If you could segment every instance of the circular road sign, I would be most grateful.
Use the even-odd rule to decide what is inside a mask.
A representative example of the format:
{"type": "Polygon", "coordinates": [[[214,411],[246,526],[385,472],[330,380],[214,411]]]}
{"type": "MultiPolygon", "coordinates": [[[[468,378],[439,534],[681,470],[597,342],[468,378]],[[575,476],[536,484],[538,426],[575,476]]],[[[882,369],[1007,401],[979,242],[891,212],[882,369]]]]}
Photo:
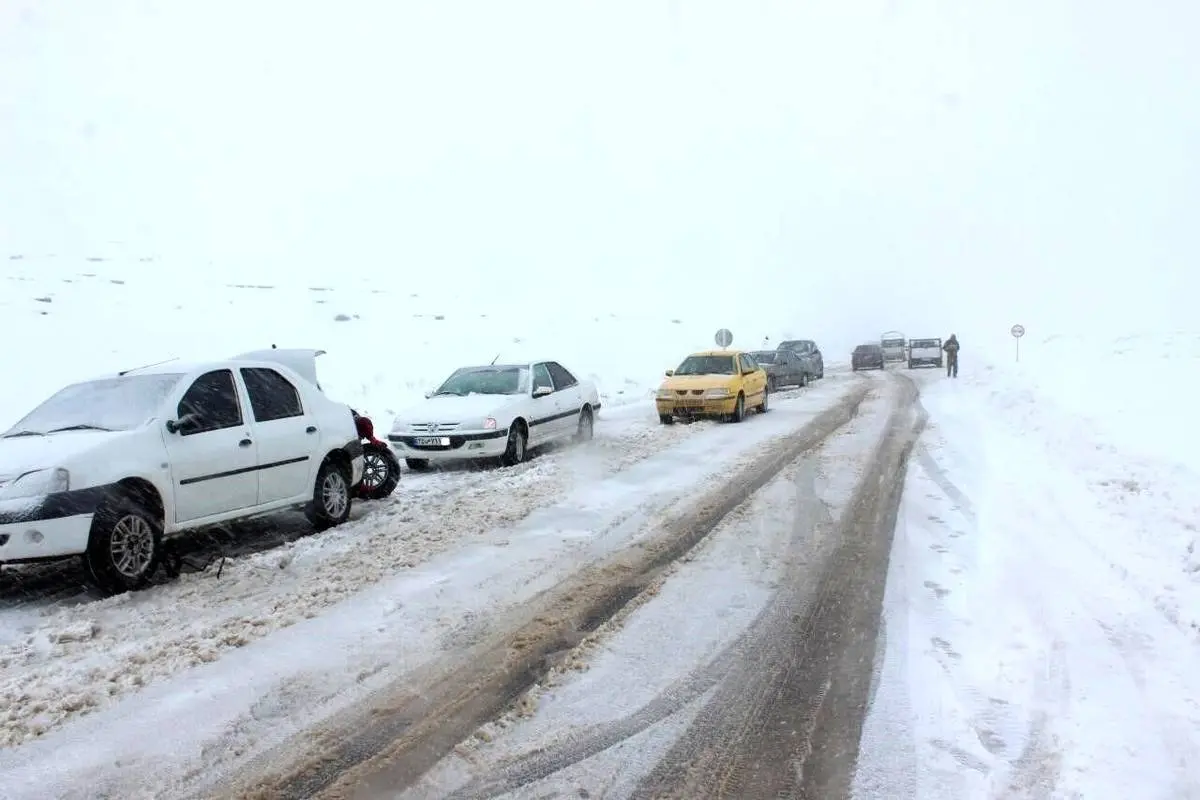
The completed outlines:
{"type": "Polygon", "coordinates": [[[733,337],[732,333],[728,329],[722,328],[717,331],[714,337],[714,341],[719,347],[726,348],[732,343],[733,337]]]}
{"type": "Polygon", "coordinates": [[[1025,329],[1023,325],[1017,324],[1012,326],[1011,331],[1011,335],[1015,338],[1019,338],[1025,335],[1025,329]]]}

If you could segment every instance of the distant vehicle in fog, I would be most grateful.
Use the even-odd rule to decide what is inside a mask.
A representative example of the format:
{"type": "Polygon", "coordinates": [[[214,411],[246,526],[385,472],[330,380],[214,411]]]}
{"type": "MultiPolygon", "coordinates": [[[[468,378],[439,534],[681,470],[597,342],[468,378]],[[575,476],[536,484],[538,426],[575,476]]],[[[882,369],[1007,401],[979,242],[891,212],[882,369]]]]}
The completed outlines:
{"type": "Polygon", "coordinates": [[[803,387],[808,384],[811,360],[807,361],[796,353],[789,350],[762,350],[749,353],[754,359],[767,373],[769,391],[775,391],[778,387],[791,386],[803,387]]]}
{"type": "Polygon", "coordinates": [[[925,339],[914,339],[910,343],[908,362],[908,368],[912,369],[919,366],[932,366],[940,368],[944,365],[942,347],[943,343],[941,338],[927,338],[925,339]]]}
{"type": "Polygon", "coordinates": [[[906,342],[905,334],[899,331],[886,331],[881,334],[880,345],[883,351],[884,357],[886,361],[905,361],[907,357],[906,342]]]}
{"type": "Polygon", "coordinates": [[[797,354],[807,363],[809,381],[822,379],[824,374],[823,363],[823,355],[814,340],[785,340],[778,345],[777,350],[787,350],[797,354]]]}
{"type": "Polygon", "coordinates": [[[885,369],[885,358],[883,348],[878,344],[869,343],[857,346],[852,353],[851,361],[852,371],[872,369],[885,369]]]}

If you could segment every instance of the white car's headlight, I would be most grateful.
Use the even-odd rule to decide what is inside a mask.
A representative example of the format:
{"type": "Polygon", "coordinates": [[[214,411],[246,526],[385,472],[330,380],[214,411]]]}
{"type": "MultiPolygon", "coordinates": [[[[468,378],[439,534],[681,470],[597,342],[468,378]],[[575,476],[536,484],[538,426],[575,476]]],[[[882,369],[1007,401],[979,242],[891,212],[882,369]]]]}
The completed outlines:
{"type": "Polygon", "coordinates": [[[705,391],[704,396],[708,398],[720,398],[727,397],[731,394],[728,388],[713,388],[705,391]]]}
{"type": "Polygon", "coordinates": [[[55,493],[68,491],[70,486],[69,473],[66,469],[58,468],[33,470],[20,475],[0,490],[0,498],[7,499],[16,499],[42,496],[55,493]]]}
{"type": "Polygon", "coordinates": [[[393,421],[390,433],[399,433],[403,431],[407,428],[407,423],[397,416],[393,421]]]}

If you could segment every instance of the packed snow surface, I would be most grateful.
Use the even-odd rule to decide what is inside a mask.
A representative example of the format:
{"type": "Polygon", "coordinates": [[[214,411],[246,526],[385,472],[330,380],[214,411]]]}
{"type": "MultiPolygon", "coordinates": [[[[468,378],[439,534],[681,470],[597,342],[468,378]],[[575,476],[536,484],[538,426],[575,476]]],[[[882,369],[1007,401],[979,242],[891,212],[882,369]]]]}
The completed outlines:
{"type": "Polygon", "coordinates": [[[888,581],[879,683],[863,735],[856,789],[858,798],[898,797],[943,798],[1034,796],[1105,798],[1185,798],[1200,793],[1200,606],[1195,539],[1200,510],[1187,404],[1179,401],[1200,387],[1199,336],[1128,336],[1106,344],[1065,336],[1022,349],[1021,364],[978,368],[955,381],[924,375],[922,397],[931,421],[910,468],[888,581]]]}

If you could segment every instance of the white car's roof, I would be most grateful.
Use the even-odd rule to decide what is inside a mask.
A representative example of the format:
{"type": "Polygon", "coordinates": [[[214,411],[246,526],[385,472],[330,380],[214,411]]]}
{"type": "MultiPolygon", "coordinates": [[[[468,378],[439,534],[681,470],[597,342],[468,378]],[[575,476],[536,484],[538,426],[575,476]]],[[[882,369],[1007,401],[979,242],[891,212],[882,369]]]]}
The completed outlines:
{"type": "Polygon", "coordinates": [[[216,369],[229,368],[241,365],[274,366],[285,366],[319,387],[315,372],[315,358],[326,352],[322,350],[308,349],[271,349],[245,353],[230,359],[207,361],[186,361],[174,360],[156,364],[128,369],[119,374],[151,375],[156,374],[191,374],[216,369]]]}

